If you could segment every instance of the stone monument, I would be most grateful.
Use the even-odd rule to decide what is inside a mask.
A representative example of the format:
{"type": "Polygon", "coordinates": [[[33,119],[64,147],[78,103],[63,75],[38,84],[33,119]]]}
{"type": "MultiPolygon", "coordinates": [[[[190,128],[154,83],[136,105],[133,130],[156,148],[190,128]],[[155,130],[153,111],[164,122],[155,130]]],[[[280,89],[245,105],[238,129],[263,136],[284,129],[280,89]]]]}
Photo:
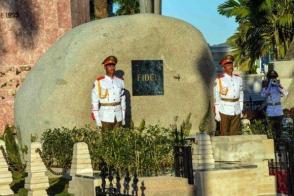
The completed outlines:
{"type": "Polygon", "coordinates": [[[95,189],[93,174],[94,174],[91,162],[88,146],[85,142],[79,142],[74,144],[72,161],[71,166],[70,175],[72,179],[69,183],[69,185],[68,192],[72,194],[79,195],[94,195],[95,189]],[[84,178],[85,175],[88,178],[84,178]],[[88,177],[93,177],[91,178],[88,177]]]}
{"type": "Polygon", "coordinates": [[[93,176],[93,170],[91,162],[88,146],[86,143],[82,142],[79,142],[74,144],[72,161],[71,164],[70,176],[80,175],[84,175],[93,176]]]}
{"type": "Polygon", "coordinates": [[[213,155],[212,145],[211,143],[210,136],[205,132],[203,132],[197,135],[197,137],[198,145],[193,145],[196,147],[193,152],[193,162],[194,160],[193,167],[195,169],[205,169],[214,168],[215,166],[215,161],[213,155]]]}
{"type": "Polygon", "coordinates": [[[28,146],[31,134],[40,136],[47,128],[69,127],[67,128],[82,127],[90,123],[96,124],[90,119],[91,107],[91,100],[90,96],[94,80],[100,75],[106,73],[101,63],[106,56],[113,55],[118,57],[117,74],[124,78],[127,100],[126,123],[130,124],[131,119],[137,126],[144,118],[147,124],[157,124],[168,128],[177,115],[180,123],[191,112],[192,134],[198,132],[200,124],[206,125],[207,130],[212,130],[210,122],[206,117],[213,119],[206,111],[210,111],[210,100],[212,96],[211,87],[215,69],[207,43],[200,32],[191,25],[177,19],[151,14],[137,14],[139,15],[113,17],[94,21],[80,26],[65,34],[40,60],[30,72],[17,94],[15,104],[15,124],[21,134],[23,144],[28,146]]]}
{"type": "Polygon", "coordinates": [[[28,191],[28,195],[31,196],[43,196],[47,195],[46,189],[50,188],[49,187],[49,182],[48,177],[46,174],[47,169],[46,168],[40,156],[36,151],[38,149],[42,149],[41,143],[37,142],[33,142],[30,147],[29,149],[28,156],[28,160],[26,168],[26,173],[27,171],[28,175],[25,179],[25,187],[28,191]]]}

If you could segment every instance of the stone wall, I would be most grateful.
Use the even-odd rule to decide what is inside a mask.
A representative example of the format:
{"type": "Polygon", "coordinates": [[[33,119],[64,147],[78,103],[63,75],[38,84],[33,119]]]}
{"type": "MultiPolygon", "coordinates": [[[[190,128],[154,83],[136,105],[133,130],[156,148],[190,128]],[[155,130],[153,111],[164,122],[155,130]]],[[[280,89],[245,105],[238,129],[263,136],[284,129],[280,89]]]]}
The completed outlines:
{"type": "Polygon", "coordinates": [[[294,84],[293,80],[294,72],[294,60],[289,60],[287,61],[276,61],[274,64],[274,69],[278,72],[281,83],[283,87],[287,89],[289,93],[288,96],[287,96],[282,99],[283,107],[289,109],[294,107],[294,84]]]}
{"type": "Polygon", "coordinates": [[[36,62],[58,38],[75,26],[90,21],[89,0],[25,0],[6,0],[4,1],[0,1],[0,135],[3,131],[6,124],[13,124],[14,118],[13,111],[14,97],[18,88],[23,81],[27,73],[36,62]]]}

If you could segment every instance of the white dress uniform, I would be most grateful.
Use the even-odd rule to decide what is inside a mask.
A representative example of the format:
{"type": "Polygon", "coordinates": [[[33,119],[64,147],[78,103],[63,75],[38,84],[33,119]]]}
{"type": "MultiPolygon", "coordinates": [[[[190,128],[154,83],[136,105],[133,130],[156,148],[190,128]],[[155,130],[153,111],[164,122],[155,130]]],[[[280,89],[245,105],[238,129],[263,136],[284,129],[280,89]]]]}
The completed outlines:
{"type": "Polygon", "coordinates": [[[268,87],[262,89],[261,94],[261,96],[266,97],[267,107],[266,112],[267,116],[272,117],[278,116],[282,116],[283,114],[283,110],[281,104],[281,97],[283,96],[287,96],[288,94],[287,90],[282,87],[279,85],[271,85],[271,82],[270,82],[268,87]]]}
{"type": "Polygon", "coordinates": [[[126,103],[124,91],[124,81],[121,79],[115,76],[112,78],[106,75],[101,77],[100,77],[95,80],[93,89],[92,90],[92,113],[98,126],[102,126],[101,122],[107,122],[114,123],[115,121],[119,122],[122,121],[123,126],[125,123],[125,117],[126,103]]]}
{"type": "Polygon", "coordinates": [[[215,105],[215,112],[216,116],[215,117],[217,121],[220,121],[220,113],[231,116],[239,115],[242,112],[243,108],[243,99],[244,97],[242,79],[239,75],[234,74],[231,76],[225,73],[218,75],[218,76],[215,81],[214,89],[215,105]]]}

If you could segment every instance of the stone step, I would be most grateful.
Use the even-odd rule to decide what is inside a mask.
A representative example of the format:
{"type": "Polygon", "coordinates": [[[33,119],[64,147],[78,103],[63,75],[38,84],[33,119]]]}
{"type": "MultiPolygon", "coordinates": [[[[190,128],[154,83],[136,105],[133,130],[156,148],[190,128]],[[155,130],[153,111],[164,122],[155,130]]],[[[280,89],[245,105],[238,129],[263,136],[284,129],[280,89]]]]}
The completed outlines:
{"type": "Polygon", "coordinates": [[[200,150],[196,153],[194,154],[197,155],[209,154],[213,154],[213,150],[211,149],[202,149],[204,150],[200,150]]]}
{"type": "Polygon", "coordinates": [[[74,160],[72,161],[72,165],[81,164],[90,164],[91,166],[91,159],[81,159],[77,160],[74,160]]]}
{"type": "Polygon", "coordinates": [[[205,145],[211,145],[211,141],[209,140],[205,141],[199,141],[198,146],[205,145]]]}
{"type": "Polygon", "coordinates": [[[35,183],[34,184],[26,183],[25,184],[25,188],[30,190],[39,189],[43,188],[46,189],[49,187],[49,182],[45,182],[47,183],[37,183],[39,184],[35,183]]]}
{"type": "Polygon", "coordinates": [[[198,150],[198,151],[204,149],[212,149],[212,146],[210,145],[199,145],[198,150]]]}
{"type": "Polygon", "coordinates": [[[81,159],[86,158],[90,158],[90,154],[89,153],[85,153],[83,154],[74,154],[72,157],[72,159],[76,159],[83,158],[81,159]]]}
{"type": "Polygon", "coordinates": [[[0,187],[0,191],[1,195],[14,195],[13,191],[11,190],[9,185],[4,186],[6,187],[0,187]]]}
{"type": "Polygon", "coordinates": [[[71,168],[70,173],[70,175],[77,174],[83,174],[88,173],[93,174],[93,170],[91,169],[76,168],[71,168]]]}
{"type": "Polygon", "coordinates": [[[0,179],[3,178],[12,177],[12,174],[8,171],[7,171],[4,173],[1,172],[0,175],[0,179]]]}
{"type": "Polygon", "coordinates": [[[46,171],[48,170],[43,166],[39,166],[41,167],[36,167],[26,168],[26,172],[33,173],[47,172],[46,171]]]}
{"type": "Polygon", "coordinates": [[[40,178],[44,176],[46,176],[46,172],[42,171],[41,172],[29,173],[28,173],[27,177],[32,178],[40,178]]]}
{"type": "Polygon", "coordinates": [[[84,148],[76,149],[74,147],[73,152],[74,152],[73,155],[76,154],[86,154],[84,153],[89,154],[89,152],[88,148],[84,148]]]}
{"type": "Polygon", "coordinates": [[[215,163],[215,160],[213,159],[204,159],[206,160],[199,159],[201,160],[196,160],[196,163],[199,164],[211,164],[215,163]]]}
{"type": "Polygon", "coordinates": [[[44,176],[40,177],[42,176],[38,177],[26,177],[25,179],[25,183],[30,184],[28,183],[32,184],[45,183],[49,182],[48,181],[48,177],[46,176],[44,176]]]}
{"type": "Polygon", "coordinates": [[[215,165],[213,164],[201,164],[199,165],[193,165],[193,169],[211,169],[215,168],[215,165]]]}
{"type": "Polygon", "coordinates": [[[271,184],[259,184],[258,187],[258,193],[264,193],[271,194],[276,193],[276,187],[275,183],[271,184]]]}
{"type": "Polygon", "coordinates": [[[3,173],[5,173],[9,171],[8,168],[9,167],[4,167],[0,168],[0,174],[3,173]]]}
{"type": "Polygon", "coordinates": [[[205,140],[210,140],[210,136],[207,134],[198,134],[196,137],[198,141],[205,140]]]}
{"type": "Polygon", "coordinates": [[[44,163],[41,161],[37,162],[29,162],[27,163],[27,167],[37,167],[41,166],[45,167],[44,163]]]}
{"type": "Polygon", "coordinates": [[[7,184],[5,183],[9,184],[13,181],[12,177],[2,177],[1,175],[0,180],[0,184],[7,184]]]}
{"type": "Polygon", "coordinates": [[[192,157],[193,161],[195,159],[213,159],[214,158],[212,154],[206,154],[208,155],[204,154],[201,155],[197,154],[195,154],[197,155],[193,155],[192,157]]]}
{"type": "MultiPolygon", "coordinates": [[[[277,194],[275,193],[258,193],[258,196],[277,196],[277,194]]],[[[281,194],[281,196],[282,196],[282,195],[281,194]]],[[[286,195],[285,194],[285,196],[286,196],[286,195]]]]}
{"type": "Polygon", "coordinates": [[[46,191],[47,190],[42,189],[40,190],[35,190],[31,191],[33,190],[29,191],[28,192],[28,196],[47,196],[48,195],[46,191]]]}

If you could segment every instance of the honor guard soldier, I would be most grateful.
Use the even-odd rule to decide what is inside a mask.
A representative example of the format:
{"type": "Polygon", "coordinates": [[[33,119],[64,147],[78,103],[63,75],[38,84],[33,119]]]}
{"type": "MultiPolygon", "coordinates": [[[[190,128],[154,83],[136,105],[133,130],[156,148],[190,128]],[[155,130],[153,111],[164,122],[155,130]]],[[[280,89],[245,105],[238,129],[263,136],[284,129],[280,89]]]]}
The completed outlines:
{"type": "Polygon", "coordinates": [[[266,97],[267,108],[266,109],[266,114],[268,118],[268,123],[273,133],[274,137],[274,139],[279,139],[281,134],[283,115],[283,111],[281,103],[281,97],[286,96],[288,94],[287,90],[283,88],[278,79],[278,74],[275,70],[270,70],[267,74],[267,78],[263,83],[263,87],[261,92],[261,96],[266,97]]]}
{"type": "Polygon", "coordinates": [[[223,137],[223,135],[235,135],[240,134],[241,130],[241,118],[243,107],[243,97],[242,78],[238,75],[233,73],[233,63],[234,59],[232,55],[227,55],[218,63],[224,68],[224,73],[217,75],[215,82],[214,88],[215,104],[215,119],[220,122],[220,133],[223,137]]]}
{"type": "Polygon", "coordinates": [[[115,67],[117,63],[117,58],[114,56],[108,56],[103,62],[104,67],[106,74],[97,78],[94,82],[94,86],[92,90],[92,118],[95,120],[98,127],[102,127],[103,131],[124,125],[125,123],[125,117],[126,103],[124,91],[124,80],[115,76],[115,67]]]}

